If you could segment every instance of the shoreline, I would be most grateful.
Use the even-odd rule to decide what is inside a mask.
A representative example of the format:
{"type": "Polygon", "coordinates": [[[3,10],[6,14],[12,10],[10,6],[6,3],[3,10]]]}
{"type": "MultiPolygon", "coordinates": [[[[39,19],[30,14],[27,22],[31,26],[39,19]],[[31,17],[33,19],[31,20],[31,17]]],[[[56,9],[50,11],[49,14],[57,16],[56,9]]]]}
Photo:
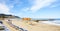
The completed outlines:
{"type": "Polygon", "coordinates": [[[55,23],[53,22],[47,21],[43,21],[40,23],[46,24],[58,26],[60,26],[60,24],[55,23]]]}
{"type": "Polygon", "coordinates": [[[28,23],[24,21],[12,21],[13,24],[19,26],[17,27],[21,27],[29,31],[60,31],[60,26],[50,25],[50,24],[38,23],[33,21],[31,26],[29,23],[28,23]],[[33,25],[34,24],[36,25],[33,25]]]}

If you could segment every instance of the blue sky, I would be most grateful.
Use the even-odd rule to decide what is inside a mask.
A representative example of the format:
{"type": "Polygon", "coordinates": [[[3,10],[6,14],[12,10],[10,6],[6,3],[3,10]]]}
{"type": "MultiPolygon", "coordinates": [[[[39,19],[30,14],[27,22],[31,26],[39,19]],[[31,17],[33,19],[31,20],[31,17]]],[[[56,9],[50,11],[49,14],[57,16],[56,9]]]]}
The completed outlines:
{"type": "Polygon", "coordinates": [[[60,18],[60,0],[0,0],[0,13],[9,14],[15,15],[20,17],[24,17],[37,18],[60,18]]]}

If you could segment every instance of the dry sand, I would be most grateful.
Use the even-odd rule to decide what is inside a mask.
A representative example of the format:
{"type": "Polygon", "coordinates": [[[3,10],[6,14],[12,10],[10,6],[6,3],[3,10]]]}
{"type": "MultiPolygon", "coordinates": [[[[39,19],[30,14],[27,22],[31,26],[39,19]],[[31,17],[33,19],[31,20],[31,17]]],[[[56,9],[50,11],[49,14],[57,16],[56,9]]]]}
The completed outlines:
{"type": "Polygon", "coordinates": [[[3,21],[4,25],[8,28],[9,28],[10,31],[20,31],[18,30],[17,30],[9,25],[6,21],[3,21]]]}
{"type": "Polygon", "coordinates": [[[32,20],[31,24],[30,22],[20,21],[12,21],[13,24],[17,26],[21,27],[29,31],[60,31],[60,26],[58,26],[46,24],[34,22],[32,20]]]}

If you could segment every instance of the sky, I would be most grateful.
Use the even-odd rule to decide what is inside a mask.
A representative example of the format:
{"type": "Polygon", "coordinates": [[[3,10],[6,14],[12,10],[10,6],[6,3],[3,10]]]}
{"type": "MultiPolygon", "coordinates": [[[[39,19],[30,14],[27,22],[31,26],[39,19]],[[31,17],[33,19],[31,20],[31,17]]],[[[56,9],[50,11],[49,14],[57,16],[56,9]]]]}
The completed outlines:
{"type": "Polygon", "coordinates": [[[23,18],[24,17],[37,18],[60,18],[60,0],[0,0],[0,13],[6,14],[10,14],[18,16],[23,18]]]}

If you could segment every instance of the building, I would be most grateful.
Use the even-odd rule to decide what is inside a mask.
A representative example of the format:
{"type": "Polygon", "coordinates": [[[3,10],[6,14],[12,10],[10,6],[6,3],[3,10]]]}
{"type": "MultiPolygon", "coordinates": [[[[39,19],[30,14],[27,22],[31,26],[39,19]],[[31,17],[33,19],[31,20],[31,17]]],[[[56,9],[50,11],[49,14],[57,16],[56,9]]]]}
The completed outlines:
{"type": "Polygon", "coordinates": [[[23,21],[30,21],[32,19],[30,18],[22,18],[23,21]]]}

